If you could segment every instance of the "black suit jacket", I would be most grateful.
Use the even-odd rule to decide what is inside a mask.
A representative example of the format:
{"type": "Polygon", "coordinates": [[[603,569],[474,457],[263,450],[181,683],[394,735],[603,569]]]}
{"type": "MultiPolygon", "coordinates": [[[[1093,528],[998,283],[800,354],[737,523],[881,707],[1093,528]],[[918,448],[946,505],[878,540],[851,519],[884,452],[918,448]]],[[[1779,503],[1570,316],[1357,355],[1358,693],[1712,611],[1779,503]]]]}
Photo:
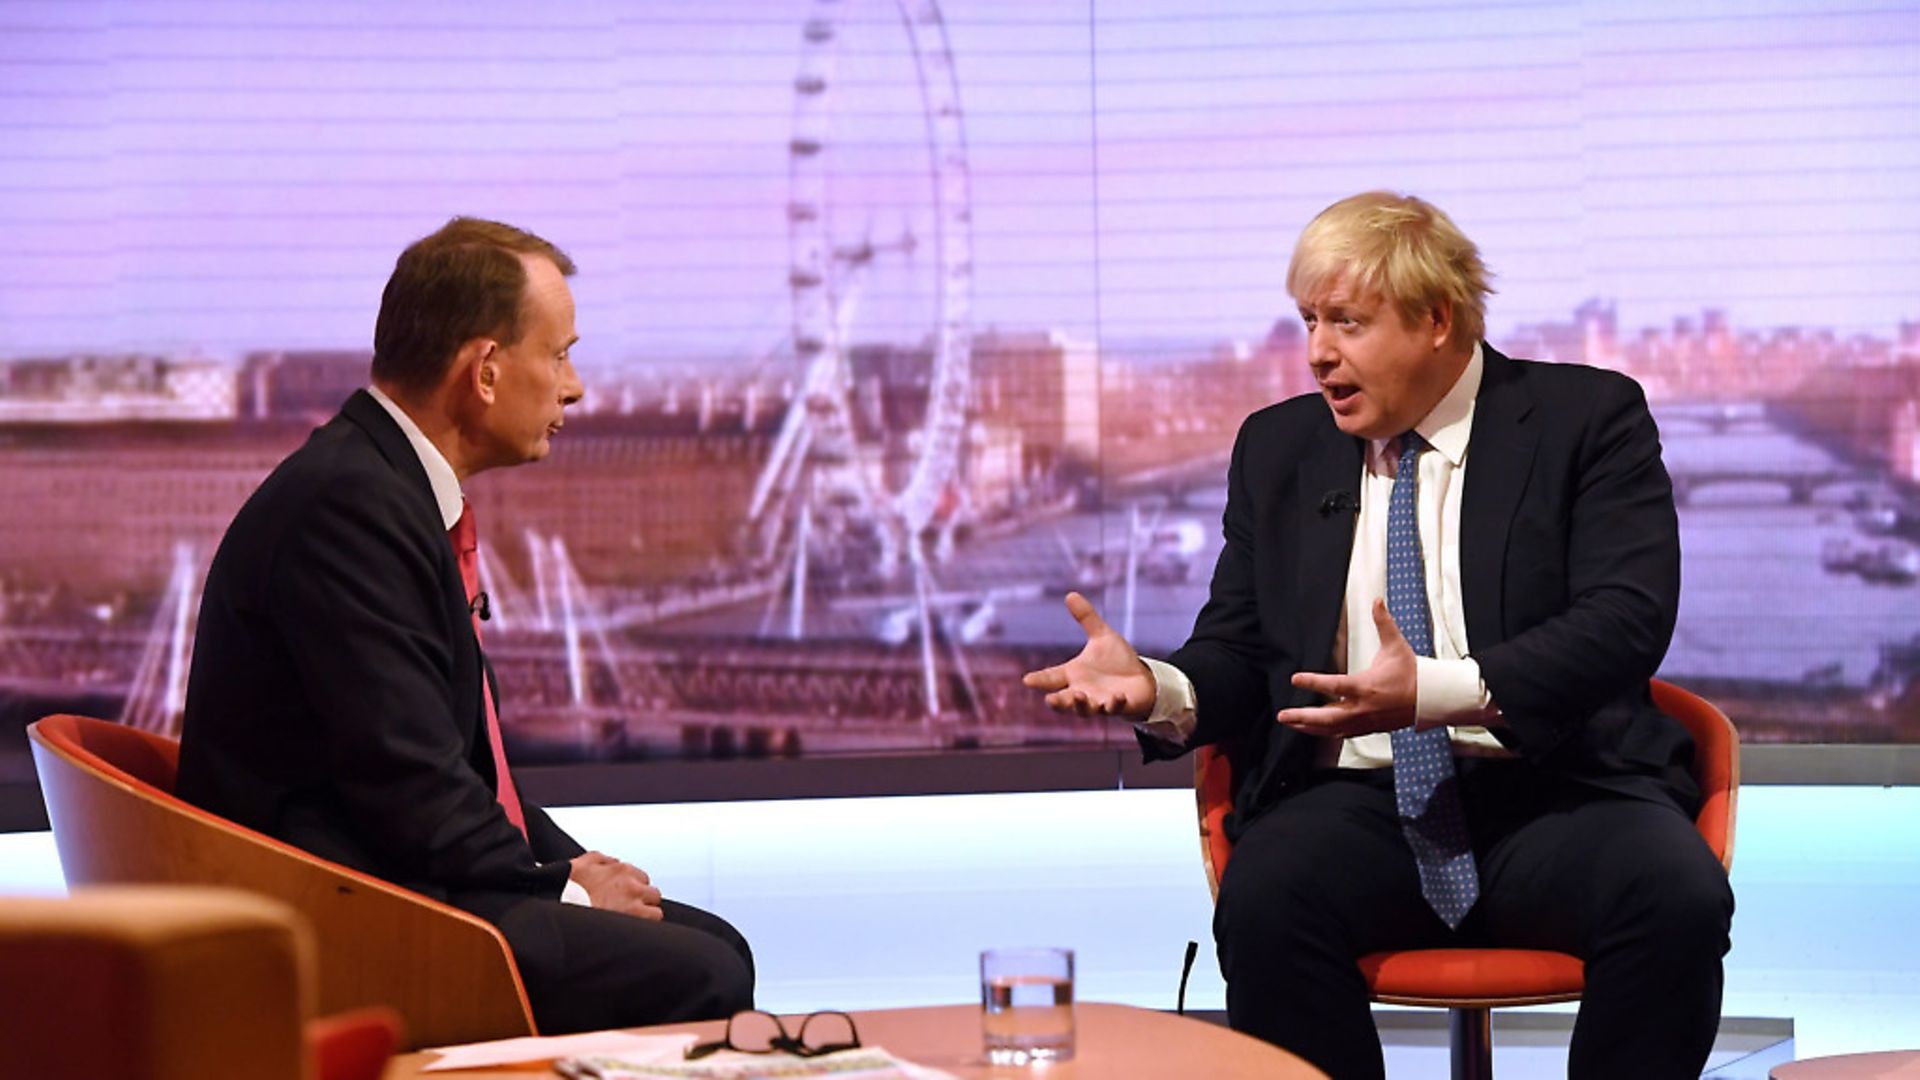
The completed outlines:
{"type": "Polygon", "coordinates": [[[583,850],[536,806],[525,806],[529,836],[523,837],[498,805],[484,710],[483,679],[490,677],[473,631],[457,563],[419,457],[387,412],[363,390],[271,473],[235,517],[209,569],[199,615],[182,734],[178,794],[196,805],[325,857],[486,914],[511,896],[558,896],[568,879],[567,859],[583,850]]]}
{"type": "MultiPolygon", "coordinates": [[[[1466,460],[1460,539],[1463,600],[1470,650],[1507,725],[1494,733],[1523,760],[1573,782],[1675,803],[1690,814],[1699,797],[1689,772],[1693,744],[1682,726],[1653,707],[1647,687],[1669,644],[1677,613],[1680,573],[1677,515],[1654,424],[1639,386],[1623,375],[1589,367],[1512,360],[1487,347],[1466,460]]],[[[1187,643],[1167,659],[1193,680],[1198,707],[1193,744],[1225,743],[1237,778],[1232,834],[1273,803],[1312,768],[1316,740],[1274,723],[1278,709],[1317,701],[1289,683],[1295,671],[1330,671],[1357,515],[1331,506],[1328,493],[1343,492],[1357,505],[1364,441],[1339,432],[1322,397],[1308,394],[1251,415],[1240,431],[1230,465],[1223,548],[1206,604],[1187,643]]],[[[1159,741],[1142,737],[1149,758],[1169,753],[1159,741]]]]}

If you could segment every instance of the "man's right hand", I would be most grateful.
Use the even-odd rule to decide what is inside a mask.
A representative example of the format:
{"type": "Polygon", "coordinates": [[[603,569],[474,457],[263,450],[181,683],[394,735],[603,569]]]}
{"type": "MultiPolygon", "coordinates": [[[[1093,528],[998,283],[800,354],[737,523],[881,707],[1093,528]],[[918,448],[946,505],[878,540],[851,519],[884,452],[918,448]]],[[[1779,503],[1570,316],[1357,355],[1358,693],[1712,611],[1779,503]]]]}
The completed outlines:
{"type": "Polygon", "coordinates": [[[1083,716],[1108,715],[1136,722],[1145,720],[1152,712],[1156,694],[1155,678],[1130,644],[1102,620],[1090,602],[1078,592],[1070,592],[1065,599],[1067,608],[1086,634],[1087,643],[1077,656],[1063,664],[1027,673],[1022,680],[1027,687],[1044,692],[1046,704],[1057,711],[1073,712],[1083,716]]]}
{"type": "Polygon", "coordinates": [[[599,852],[589,851],[570,860],[570,878],[585,888],[595,909],[619,911],[640,918],[658,921],[663,918],[660,889],[651,885],[649,877],[643,870],[599,852]]]}

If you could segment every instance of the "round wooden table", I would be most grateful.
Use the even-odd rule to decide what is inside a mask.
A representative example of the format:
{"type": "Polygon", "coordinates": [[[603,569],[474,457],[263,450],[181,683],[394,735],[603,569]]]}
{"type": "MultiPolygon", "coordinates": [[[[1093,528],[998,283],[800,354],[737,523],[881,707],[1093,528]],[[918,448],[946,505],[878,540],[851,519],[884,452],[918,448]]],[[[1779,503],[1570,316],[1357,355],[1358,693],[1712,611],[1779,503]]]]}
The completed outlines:
{"type": "Polygon", "coordinates": [[[1772,1080],[1920,1080],[1920,1051],[1890,1051],[1822,1057],[1773,1066],[1769,1074],[1772,1080]]]}
{"type": "MultiPolygon", "coordinates": [[[[1218,1025],[1161,1012],[1113,1004],[1083,1003],[1076,1005],[1076,1054],[1073,1060],[1040,1068],[994,1067],[984,1063],[979,1005],[952,1005],[853,1012],[863,1043],[883,1047],[897,1056],[971,1080],[982,1078],[1009,1080],[1030,1076],[1038,1080],[1121,1080],[1191,1076],[1219,1080],[1324,1080],[1324,1073],[1286,1051],[1218,1025]]],[[[422,1051],[392,1060],[384,1080],[465,1080],[482,1077],[520,1077],[552,1073],[547,1062],[511,1069],[420,1072],[438,1056],[422,1051]]],[[[692,1033],[703,1039],[719,1038],[725,1026],[722,1021],[632,1029],[649,1034],[692,1033]]]]}

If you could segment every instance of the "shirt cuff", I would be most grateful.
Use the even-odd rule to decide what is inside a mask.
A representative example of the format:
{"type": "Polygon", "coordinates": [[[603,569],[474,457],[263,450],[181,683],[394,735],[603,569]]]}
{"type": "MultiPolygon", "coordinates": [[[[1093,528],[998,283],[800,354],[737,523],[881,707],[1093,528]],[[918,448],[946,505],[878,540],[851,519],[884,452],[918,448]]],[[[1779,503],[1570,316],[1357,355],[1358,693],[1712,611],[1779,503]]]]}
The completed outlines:
{"type": "Polygon", "coordinates": [[[560,898],[562,902],[590,908],[593,906],[588,891],[580,884],[570,878],[564,887],[560,898]]]}
{"type": "Polygon", "coordinates": [[[1497,715],[1476,660],[1469,658],[1443,660],[1427,657],[1416,657],[1416,725],[1425,728],[1441,725],[1481,725],[1497,715]]]}
{"type": "Polygon", "coordinates": [[[1196,725],[1197,702],[1195,690],[1189,678],[1177,668],[1163,661],[1142,657],[1157,685],[1154,707],[1148,718],[1134,725],[1138,731],[1172,747],[1185,747],[1196,725]]]}

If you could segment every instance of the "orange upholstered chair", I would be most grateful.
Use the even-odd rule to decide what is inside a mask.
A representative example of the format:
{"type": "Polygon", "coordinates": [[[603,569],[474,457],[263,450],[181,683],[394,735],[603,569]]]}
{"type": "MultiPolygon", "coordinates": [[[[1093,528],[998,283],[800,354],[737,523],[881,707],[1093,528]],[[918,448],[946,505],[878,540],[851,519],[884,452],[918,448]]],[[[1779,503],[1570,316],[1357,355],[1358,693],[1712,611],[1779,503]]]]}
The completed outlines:
{"type": "Polygon", "coordinates": [[[379,1080],[394,1049],[399,1021],[388,1009],[364,1009],[321,1020],[309,1020],[314,998],[314,947],[306,921],[283,903],[236,890],[197,885],[80,887],[67,898],[0,897],[0,1077],[112,1076],[121,1080],[253,1080],[262,1076],[297,1080],[379,1080]]]}
{"type": "MultiPolygon", "coordinates": [[[[324,859],[189,805],[172,794],[179,753],[178,741],[102,720],[57,714],[28,725],[28,735],[62,866],[69,886],[151,883],[229,885],[280,900],[305,916],[313,928],[318,954],[318,1013],[330,1014],[367,1006],[389,1006],[403,1017],[408,1046],[428,1046],[534,1034],[536,1029],[512,953],[496,927],[459,909],[324,859]]],[[[356,1052],[350,1029],[322,1049],[346,1057],[356,1052]]]]}
{"type": "MultiPolygon", "coordinates": [[[[1577,1001],[1584,984],[1582,960],[1569,954],[1543,950],[1491,948],[1436,948],[1371,953],[1358,961],[1376,1002],[1450,1009],[1452,1076],[1457,1080],[1477,1080],[1491,1076],[1491,1008],[1577,1001]]],[[[1678,686],[1657,679],[1652,682],[1652,697],[1659,707],[1687,727],[1696,744],[1694,771],[1704,798],[1695,825],[1725,867],[1731,865],[1739,774],[1739,736],[1725,714],[1711,703],[1678,686]]],[[[1232,803],[1233,780],[1228,757],[1211,746],[1195,752],[1195,780],[1203,861],[1209,885],[1215,896],[1232,848],[1222,826],[1232,803]]]]}

